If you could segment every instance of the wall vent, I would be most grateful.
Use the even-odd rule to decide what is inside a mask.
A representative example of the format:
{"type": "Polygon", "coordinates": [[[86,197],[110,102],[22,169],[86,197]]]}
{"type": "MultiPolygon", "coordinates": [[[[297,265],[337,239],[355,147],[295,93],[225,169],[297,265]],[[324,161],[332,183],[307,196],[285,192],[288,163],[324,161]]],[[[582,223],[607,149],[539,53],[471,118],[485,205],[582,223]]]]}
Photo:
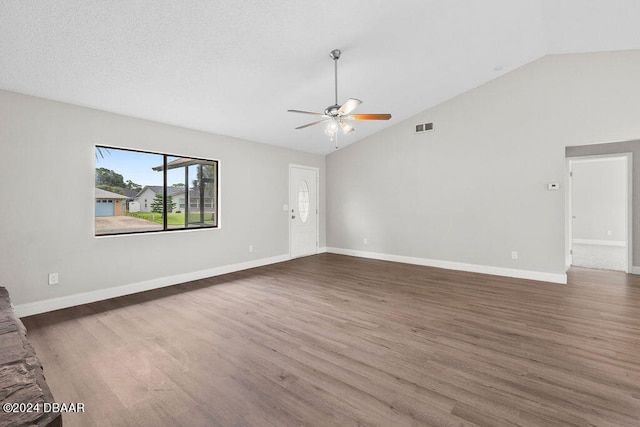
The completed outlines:
{"type": "Polygon", "coordinates": [[[425,132],[433,129],[433,123],[423,123],[415,125],[415,132],[416,134],[423,133],[425,132]]]}

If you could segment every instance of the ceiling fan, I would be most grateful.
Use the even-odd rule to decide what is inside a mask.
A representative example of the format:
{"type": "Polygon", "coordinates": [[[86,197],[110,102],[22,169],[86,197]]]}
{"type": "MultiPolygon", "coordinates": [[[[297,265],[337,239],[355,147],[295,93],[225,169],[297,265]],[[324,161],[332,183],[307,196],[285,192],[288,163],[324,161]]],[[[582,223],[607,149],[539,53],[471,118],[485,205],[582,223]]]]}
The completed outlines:
{"type": "Polygon", "coordinates": [[[344,135],[355,130],[348,120],[389,120],[392,114],[351,114],[351,112],[359,106],[363,102],[354,98],[350,98],[342,105],[338,105],[338,88],[337,65],[338,60],[341,54],[340,50],[336,49],[331,51],[329,55],[334,61],[335,91],[335,104],[325,108],[324,112],[320,113],[298,110],[286,110],[290,112],[306,114],[322,117],[323,119],[294,128],[301,129],[318,124],[326,122],[325,133],[330,137],[331,141],[336,140],[336,149],[337,147],[337,140],[338,130],[341,129],[344,135]]]}

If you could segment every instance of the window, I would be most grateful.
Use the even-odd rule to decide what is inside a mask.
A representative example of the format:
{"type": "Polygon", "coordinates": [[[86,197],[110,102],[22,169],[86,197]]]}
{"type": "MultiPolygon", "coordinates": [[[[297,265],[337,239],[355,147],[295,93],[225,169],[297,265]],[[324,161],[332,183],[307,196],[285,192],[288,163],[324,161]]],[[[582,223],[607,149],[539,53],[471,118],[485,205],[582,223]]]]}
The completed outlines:
{"type": "Polygon", "coordinates": [[[95,185],[96,191],[96,207],[95,232],[96,236],[206,228],[214,228],[218,226],[218,161],[123,149],[113,147],[97,146],[95,155],[96,161],[95,185]],[[97,208],[98,203],[113,203],[117,200],[123,209],[107,210],[97,208]]]}

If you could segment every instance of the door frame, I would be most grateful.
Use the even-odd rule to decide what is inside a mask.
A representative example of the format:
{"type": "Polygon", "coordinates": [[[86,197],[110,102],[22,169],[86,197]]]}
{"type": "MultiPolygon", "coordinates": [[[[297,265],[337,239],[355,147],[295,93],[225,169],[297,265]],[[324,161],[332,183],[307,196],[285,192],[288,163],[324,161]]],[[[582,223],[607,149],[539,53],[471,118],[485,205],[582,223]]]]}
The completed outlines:
{"type": "Polygon", "coordinates": [[[626,161],[627,188],[625,200],[626,208],[625,210],[626,220],[627,259],[625,273],[633,273],[633,248],[634,244],[633,237],[633,190],[632,186],[633,180],[633,153],[629,152],[616,153],[596,155],[578,156],[566,157],[565,180],[567,190],[565,193],[565,263],[568,270],[572,263],[572,243],[573,237],[572,214],[572,182],[571,178],[572,164],[576,162],[596,161],[601,160],[619,158],[624,158],[626,161]]]}
{"type": "Polygon", "coordinates": [[[292,187],[291,189],[292,169],[304,169],[314,171],[316,176],[316,211],[317,209],[316,218],[316,254],[318,253],[319,247],[319,237],[320,233],[319,226],[319,201],[320,197],[319,190],[320,186],[319,179],[319,168],[305,165],[295,164],[289,164],[288,169],[288,204],[287,215],[289,240],[289,259],[293,259],[291,250],[292,246],[291,242],[292,238],[292,222],[290,217],[291,213],[291,207],[293,203],[291,199],[292,187]]]}

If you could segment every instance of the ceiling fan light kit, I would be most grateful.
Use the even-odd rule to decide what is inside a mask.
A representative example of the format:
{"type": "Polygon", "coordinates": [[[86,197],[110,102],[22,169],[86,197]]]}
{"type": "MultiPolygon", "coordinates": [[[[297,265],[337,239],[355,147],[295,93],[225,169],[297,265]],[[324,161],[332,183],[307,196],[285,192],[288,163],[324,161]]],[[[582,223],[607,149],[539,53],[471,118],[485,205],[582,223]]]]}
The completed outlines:
{"type": "Polygon", "coordinates": [[[335,91],[335,104],[325,108],[323,113],[318,113],[300,110],[287,110],[290,112],[313,115],[322,117],[322,120],[315,121],[295,128],[296,129],[301,129],[321,123],[326,122],[325,134],[329,136],[331,141],[335,141],[337,150],[338,146],[337,137],[340,129],[344,135],[356,129],[346,120],[389,120],[392,114],[349,114],[354,110],[363,102],[354,98],[350,98],[342,105],[338,105],[338,85],[337,62],[341,55],[340,49],[335,49],[330,52],[329,56],[333,59],[334,63],[335,91]]]}

